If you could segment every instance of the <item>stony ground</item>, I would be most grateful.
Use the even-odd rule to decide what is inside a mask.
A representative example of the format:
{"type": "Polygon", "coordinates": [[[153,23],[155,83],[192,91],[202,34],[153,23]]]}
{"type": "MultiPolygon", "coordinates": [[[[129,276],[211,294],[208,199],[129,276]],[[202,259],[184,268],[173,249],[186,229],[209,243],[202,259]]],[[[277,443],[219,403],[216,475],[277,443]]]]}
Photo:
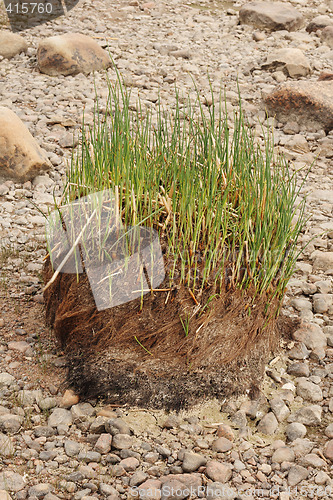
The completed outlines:
{"type": "MultiPolygon", "coordinates": [[[[92,121],[95,90],[102,99],[106,96],[105,74],[51,78],[38,72],[36,61],[36,47],[42,37],[75,31],[92,36],[110,51],[127,84],[133,87],[132,104],[135,108],[138,93],[144,105],[154,107],[159,93],[166,107],[174,105],[174,84],[183,92],[193,90],[193,76],[202,95],[209,99],[209,73],[214,94],[225,84],[229,111],[237,102],[237,79],[249,120],[259,136],[262,132],[259,123],[266,119],[261,98],[287,78],[284,73],[261,68],[261,63],[272,50],[288,47],[301,48],[310,64],[312,73],[305,78],[316,81],[322,71],[331,72],[333,53],[315,33],[278,31],[271,34],[238,23],[238,9],[244,2],[185,2],[164,0],[154,3],[100,0],[80,3],[67,17],[22,33],[30,46],[28,53],[0,62],[0,105],[10,107],[20,116],[39,143],[47,152],[53,167],[49,173],[23,185],[9,182],[0,185],[0,498],[29,499],[147,498],[260,498],[299,499],[332,497],[333,447],[333,310],[332,277],[333,223],[332,134],[295,123],[293,117],[286,123],[276,123],[275,142],[291,161],[295,170],[309,165],[317,158],[302,190],[302,196],[308,194],[306,208],[309,219],[299,244],[305,248],[289,287],[284,308],[286,313],[302,320],[301,328],[293,340],[282,342],[280,353],[269,363],[261,394],[253,402],[245,396],[238,401],[215,402],[182,414],[168,416],[158,412],[102,406],[94,401],[81,403],[64,390],[64,361],[50,333],[44,328],[40,273],[45,253],[44,218],[36,208],[46,213],[55,195],[60,196],[66,161],[70,158],[73,136],[79,130],[84,109],[86,124],[92,121]]],[[[293,4],[309,21],[318,14],[333,15],[332,1],[294,0],[293,4]]],[[[111,68],[109,75],[113,81],[116,76],[111,68]]]]}

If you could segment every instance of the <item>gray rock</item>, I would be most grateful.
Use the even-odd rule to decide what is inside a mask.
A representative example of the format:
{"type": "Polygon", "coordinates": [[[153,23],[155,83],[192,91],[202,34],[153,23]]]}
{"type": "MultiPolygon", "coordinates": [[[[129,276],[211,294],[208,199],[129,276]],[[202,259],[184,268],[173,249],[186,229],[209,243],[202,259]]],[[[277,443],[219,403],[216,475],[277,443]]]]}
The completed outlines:
{"type": "Polygon", "coordinates": [[[131,476],[129,484],[132,488],[141,484],[146,480],[148,476],[149,475],[142,471],[137,471],[131,476]]]}
{"type": "Polygon", "coordinates": [[[183,471],[186,472],[192,472],[196,471],[199,467],[205,465],[207,461],[206,458],[199,454],[190,452],[185,452],[184,455],[182,466],[183,471]]]}
{"type": "Polygon", "coordinates": [[[314,453],[311,453],[306,455],[301,459],[300,464],[301,465],[305,467],[312,467],[316,469],[325,468],[326,468],[327,464],[324,460],[314,453]]]}
{"type": "Polygon", "coordinates": [[[291,443],[291,445],[295,453],[296,460],[303,456],[310,453],[313,449],[315,445],[315,443],[306,438],[305,439],[299,438],[296,439],[296,440],[291,443]]]}
{"type": "MultiPolygon", "coordinates": [[[[318,81],[314,82],[306,81],[300,81],[296,82],[288,82],[280,85],[265,97],[265,105],[270,115],[274,115],[279,121],[287,121],[290,117],[301,125],[307,125],[311,131],[314,123],[329,132],[333,127],[333,106],[332,102],[333,90],[332,82],[328,81],[318,81]]],[[[333,267],[333,252],[325,252],[317,250],[310,256],[314,259],[313,266],[313,271],[320,270],[325,271],[333,267]]]]}
{"type": "Polygon", "coordinates": [[[310,373],[309,365],[306,363],[297,363],[297,362],[289,365],[287,371],[288,374],[298,377],[309,377],[310,373]]]}
{"type": "Polygon", "coordinates": [[[262,433],[267,435],[274,434],[278,427],[278,422],[273,412],[269,412],[261,419],[257,427],[257,430],[262,433]]]}
{"type": "Polygon", "coordinates": [[[117,418],[118,419],[109,419],[105,424],[105,430],[113,436],[117,434],[128,434],[128,435],[132,434],[132,431],[129,425],[121,419],[117,418]]]}
{"type": "Polygon", "coordinates": [[[0,387],[3,386],[9,386],[13,383],[15,382],[15,377],[6,372],[2,372],[1,374],[0,372],[0,387]]]}
{"type": "Polygon", "coordinates": [[[297,422],[303,424],[307,426],[316,426],[321,424],[321,420],[322,408],[317,405],[309,405],[311,406],[302,407],[289,417],[288,421],[289,420],[293,422],[297,422]]]}
{"type": "Polygon", "coordinates": [[[28,44],[23,37],[17,34],[12,33],[7,30],[2,30],[0,33],[0,56],[8,59],[12,58],[18,54],[22,52],[27,52],[28,48],[28,44]]]}
{"type": "Polygon", "coordinates": [[[105,432],[106,428],[105,427],[106,423],[109,419],[108,417],[102,416],[97,416],[93,421],[90,426],[90,432],[94,434],[100,434],[104,432],[105,432]]]}
{"type": "Polygon", "coordinates": [[[274,452],[272,456],[272,463],[277,463],[281,464],[283,462],[294,462],[295,460],[295,455],[294,451],[290,448],[286,446],[282,446],[282,447],[277,448],[274,452]]]}
{"type": "Polygon", "coordinates": [[[316,348],[325,348],[327,344],[326,336],[318,324],[304,324],[297,330],[293,333],[293,337],[295,341],[303,342],[308,349],[312,350],[316,348]]]}
{"type": "Polygon", "coordinates": [[[0,415],[0,431],[4,431],[3,432],[12,434],[17,433],[20,429],[23,423],[23,417],[13,414],[6,414],[4,415],[0,415]]]}
{"type": "Polygon", "coordinates": [[[52,492],[54,488],[51,484],[47,483],[39,483],[29,488],[29,495],[33,497],[42,498],[44,498],[46,494],[52,492]]]}
{"type": "Polygon", "coordinates": [[[65,452],[69,457],[73,457],[79,454],[81,450],[82,447],[81,444],[75,441],[69,440],[67,440],[64,442],[64,446],[65,452]]]}
{"type": "MultiPolygon", "coordinates": [[[[325,252],[320,250],[316,250],[310,255],[313,260],[313,271],[326,271],[333,268],[333,252],[325,252]]],[[[316,82],[317,86],[323,93],[321,100],[319,103],[322,102],[322,109],[317,111],[321,111],[324,113],[329,110],[324,107],[329,104],[328,99],[332,92],[332,82],[316,82]]],[[[326,123],[329,125],[329,122],[326,123]]],[[[327,127],[324,128],[327,129],[327,127]]]]}
{"type": "Polygon", "coordinates": [[[316,384],[315,384],[304,378],[302,378],[298,380],[297,386],[296,393],[304,399],[308,401],[315,402],[319,402],[323,400],[323,396],[321,388],[316,384]]]}
{"type": "Polygon", "coordinates": [[[46,155],[41,149],[30,133],[28,129],[14,112],[4,107],[0,107],[0,137],[2,145],[0,153],[0,178],[11,179],[21,182],[30,180],[42,171],[49,169],[51,165],[46,155]]]}
{"type": "Polygon", "coordinates": [[[328,425],[325,430],[325,435],[330,438],[333,438],[333,423],[332,423],[328,425]]]}
{"type": "Polygon", "coordinates": [[[52,76],[65,75],[75,75],[79,73],[89,74],[93,71],[99,71],[107,68],[111,66],[111,61],[108,52],[101,48],[96,41],[89,37],[78,33],[69,33],[67,34],[54,36],[43,40],[39,43],[37,54],[38,66],[41,72],[52,76]]]}
{"type": "Polygon", "coordinates": [[[219,437],[219,438],[215,440],[212,444],[212,450],[218,453],[222,453],[227,452],[231,450],[233,446],[232,442],[228,439],[224,437],[219,437]]]}
{"type": "Polygon", "coordinates": [[[14,453],[14,447],[10,438],[10,437],[0,433],[0,456],[3,457],[11,457],[14,453]]]}
{"type": "Polygon", "coordinates": [[[48,426],[37,426],[34,430],[35,437],[39,438],[40,437],[44,437],[48,438],[54,435],[55,434],[55,430],[52,427],[48,426]]]}
{"type": "Polygon", "coordinates": [[[87,462],[88,463],[93,462],[97,462],[98,464],[101,460],[101,454],[95,451],[81,451],[77,457],[78,460],[87,462]]]}
{"type": "Polygon", "coordinates": [[[320,36],[321,41],[328,45],[332,50],[333,46],[333,26],[327,26],[321,31],[320,36]]]}
{"type": "Polygon", "coordinates": [[[19,402],[22,406],[31,406],[34,404],[39,402],[43,395],[42,396],[42,391],[38,390],[19,390],[17,394],[17,398],[19,402]]]}
{"type": "Polygon", "coordinates": [[[250,2],[242,6],[239,13],[240,22],[244,24],[250,24],[260,29],[277,30],[284,30],[293,31],[302,27],[304,23],[303,16],[295,9],[290,5],[280,2],[250,2]]]}
{"type": "Polygon", "coordinates": [[[290,411],[289,409],[285,403],[280,397],[277,396],[270,400],[270,405],[272,410],[278,421],[278,422],[282,422],[283,421],[290,415],[290,411]]]}
{"type": "Polygon", "coordinates": [[[38,406],[39,406],[41,410],[46,411],[51,409],[57,406],[57,401],[55,398],[51,397],[47,397],[38,401],[38,406]]]}
{"type": "Polygon", "coordinates": [[[128,449],[130,449],[133,443],[133,441],[132,437],[127,434],[115,434],[117,435],[113,436],[112,443],[112,447],[119,450],[128,449]]]}
{"type": "Polygon", "coordinates": [[[286,430],[286,434],[289,441],[293,441],[298,438],[302,438],[306,435],[307,431],[306,427],[303,424],[296,422],[287,425],[286,430]]]}
{"type": "Polygon", "coordinates": [[[0,489],[2,489],[16,493],[24,489],[26,485],[25,481],[21,475],[12,471],[8,471],[0,472],[0,489]]]}
{"type": "Polygon", "coordinates": [[[288,485],[291,486],[295,486],[308,477],[309,473],[309,471],[303,467],[299,465],[295,465],[290,468],[289,471],[287,481],[288,479],[288,485]]]}
{"type": "Polygon", "coordinates": [[[319,30],[321,30],[327,26],[332,26],[333,24],[333,19],[327,15],[319,15],[312,19],[306,28],[306,31],[310,33],[315,32],[319,30]]]}
{"type": "Polygon", "coordinates": [[[72,406],[70,411],[72,416],[73,422],[76,425],[82,422],[86,422],[91,417],[95,414],[95,410],[93,406],[91,404],[87,403],[80,403],[72,406]]]}
{"type": "Polygon", "coordinates": [[[119,498],[119,495],[117,490],[112,486],[108,484],[104,483],[100,483],[99,488],[100,492],[104,495],[111,495],[115,498],[119,498]]]}
{"type": "Polygon", "coordinates": [[[163,424],[163,427],[167,429],[170,429],[178,427],[180,422],[179,423],[179,418],[175,415],[169,415],[166,420],[163,424]]]}
{"type": "Polygon", "coordinates": [[[52,427],[56,427],[60,425],[71,425],[72,423],[72,416],[71,411],[64,409],[60,408],[56,408],[52,413],[49,418],[48,421],[48,426],[52,427]]]}

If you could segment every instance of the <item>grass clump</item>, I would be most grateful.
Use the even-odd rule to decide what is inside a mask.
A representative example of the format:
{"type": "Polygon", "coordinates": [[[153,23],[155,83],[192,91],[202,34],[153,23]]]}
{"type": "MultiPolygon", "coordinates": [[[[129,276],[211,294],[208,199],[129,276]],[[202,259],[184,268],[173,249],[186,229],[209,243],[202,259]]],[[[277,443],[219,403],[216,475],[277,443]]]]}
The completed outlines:
{"type": "Polygon", "coordinates": [[[181,98],[177,91],[175,110],[167,112],[160,103],[155,110],[149,109],[144,111],[140,104],[134,111],[130,105],[130,92],[118,78],[114,85],[108,80],[109,94],[106,109],[101,114],[97,103],[92,127],[83,127],[79,149],[73,154],[64,199],[65,203],[97,191],[109,189],[118,194],[119,212],[125,226],[146,225],[156,229],[165,245],[165,257],[167,264],[169,286],[184,284],[195,295],[212,283],[222,287],[254,290],[255,295],[267,293],[269,297],[281,299],[293,270],[297,254],[296,242],[304,221],[303,215],[304,205],[296,206],[299,189],[295,172],[291,172],[285,159],[274,154],[271,134],[267,131],[264,148],[260,147],[246,123],[240,103],[234,116],[232,130],[222,94],[211,106],[204,105],[197,90],[195,103],[181,98]],[[301,214],[295,223],[296,213],[301,214]]]}

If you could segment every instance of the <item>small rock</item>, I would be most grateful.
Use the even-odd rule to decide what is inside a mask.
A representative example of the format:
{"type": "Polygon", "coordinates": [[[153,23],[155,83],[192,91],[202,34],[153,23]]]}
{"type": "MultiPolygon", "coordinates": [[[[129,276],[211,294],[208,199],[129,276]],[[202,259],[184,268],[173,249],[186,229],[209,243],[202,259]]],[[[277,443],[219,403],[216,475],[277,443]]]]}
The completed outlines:
{"type": "Polygon", "coordinates": [[[0,56],[9,59],[22,52],[27,52],[28,48],[28,44],[23,37],[17,34],[12,33],[6,30],[2,30],[0,33],[0,56]]]}
{"type": "Polygon", "coordinates": [[[207,461],[202,455],[195,453],[189,452],[185,452],[184,455],[182,466],[183,471],[188,473],[196,471],[199,467],[205,465],[207,461]]]}
{"type": "MultiPolygon", "coordinates": [[[[0,456],[3,457],[11,457],[14,453],[14,447],[11,441],[10,437],[0,433],[0,456]]],[[[0,486],[1,484],[1,479],[0,481],[0,486]]]]}
{"type": "Polygon", "coordinates": [[[25,481],[22,476],[18,473],[12,472],[14,471],[5,470],[4,472],[0,472],[0,489],[10,491],[16,493],[24,489],[26,485],[25,481]]]}
{"type": "Polygon", "coordinates": [[[296,411],[295,414],[291,415],[288,420],[292,419],[293,422],[297,422],[303,424],[307,426],[316,426],[321,424],[321,418],[322,408],[317,405],[312,405],[303,407],[296,411]]]}
{"type": "Polygon", "coordinates": [[[333,19],[327,15],[319,15],[312,19],[306,28],[306,31],[310,33],[315,32],[319,30],[321,30],[327,26],[332,26],[333,24],[333,19]]]}
{"type": "Polygon", "coordinates": [[[325,43],[332,49],[333,47],[333,26],[326,26],[321,32],[320,37],[321,41],[325,43]]]}
{"type": "Polygon", "coordinates": [[[289,471],[287,481],[288,479],[288,485],[293,487],[300,483],[301,481],[306,479],[309,475],[309,471],[303,467],[299,465],[295,465],[291,467],[289,471]]]}
{"type": "Polygon", "coordinates": [[[213,480],[215,482],[226,483],[231,479],[232,475],[232,470],[230,464],[224,463],[219,462],[215,460],[210,460],[207,464],[205,472],[206,476],[213,480]]]}
{"type": "Polygon", "coordinates": [[[300,342],[303,342],[308,349],[312,350],[316,348],[325,348],[327,344],[327,340],[325,335],[319,325],[315,324],[309,324],[311,323],[303,325],[297,330],[293,333],[293,339],[300,342]]]}
{"type": "Polygon", "coordinates": [[[214,452],[221,453],[227,452],[231,450],[233,446],[232,442],[228,439],[224,437],[221,437],[217,439],[212,443],[212,449],[214,452]]]}
{"type": "Polygon", "coordinates": [[[130,449],[133,443],[132,437],[127,434],[115,434],[117,435],[113,436],[112,443],[112,447],[119,450],[126,449],[130,449]]]}
{"type": "Polygon", "coordinates": [[[95,445],[95,450],[100,453],[104,454],[108,453],[111,449],[112,436],[110,434],[102,433],[98,439],[95,445]]]}
{"type": "Polygon", "coordinates": [[[323,453],[326,458],[333,462],[333,440],[329,440],[325,445],[323,453]]]}
{"type": "Polygon", "coordinates": [[[273,412],[269,412],[261,419],[257,427],[258,432],[268,435],[274,434],[278,427],[278,422],[273,412]]]}
{"type": "Polygon", "coordinates": [[[289,441],[293,441],[298,438],[302,438],[306,435],[307,431],[306,427],[303,424],[296,422],[287,425],[286,432],[287,437],[289,441]]]}
{"type": "Polygon", "coordinates": [[[315,402],[319,402],[323,400],[323,396],[321,388],[316,384],[315,384],[304,378],[300,378],[298,382],[296,392],[297,395],[308,401],[315,402]]]}
{"type": "Polygon", "coordinates": [[[315,453],[311,453],[304,456],[301,461],[300,464],[305,467],[312,467],[316,469],[325,468],[327,465],[327,463],[315,453]]]}
{"type": "Polygon", "coordinates": [[[288,374],[298,377],[309,377],[310,373],[309,365],[305,363],[297,363],[297,362],[289,365],[287,371],[288,374]]]}
{"type": "Polygon", "coordinates": [[[234,433],[232,429],[229,425],[225,424],[222,424],[218,426],[217,431],[217,436],[220,437],[218,438],[223,437],[230,441],[234,441],[235,437],[234,433]]]}
{"type": "Polygon", "coordinates": [[[40,483],[36,485],[35,485],[30,488],[29,489],[29,495],[32,497],[42,498],[47,494],[51,492],[54,489],[53,486],[47,483],[40,483]]]}
{"type": "Polygon", "coordinates": [[[71,412],[65,409],[60,408],[56,408],[52,413],[49,418],[48,421],[48,426],[53,427],[57,427],[57,426],[62,424],[67,425],[71,425],[73,420],[71,412]]]}
{"type": "Polygon", "coordinates": [[[134,471],[139,467],[140,463],[138,459],[134,457],[129,457],[125,459],[124,459],[119,462],[119,465],[124,468],[126,472],[130,472],[134,471]]]}
{"type": "Polygon", "coordinates": [[[290,415],[290,411],[289,409],[285,403],[280,397],[277,396],[270,400],[270,405],[272,410],[278,421],[278,422],[282,422],[283,421],[290,415]]]}
{"type": "Polygon", "coordinates": [[[294,462],[295,460],[295,455],[294,451],[290,448],[286,446],[283,446],[275,450],[272,456],[272,463],[276,463],[289,462],[294,462]]]}
{"type": "Polygon", "coordinates": [[[59,406],[62,408],[68,409],[72,407],[73,405],[77,405],[79,402],[79,397],[73,390],[67,389],[63,395],[59,406]]]}

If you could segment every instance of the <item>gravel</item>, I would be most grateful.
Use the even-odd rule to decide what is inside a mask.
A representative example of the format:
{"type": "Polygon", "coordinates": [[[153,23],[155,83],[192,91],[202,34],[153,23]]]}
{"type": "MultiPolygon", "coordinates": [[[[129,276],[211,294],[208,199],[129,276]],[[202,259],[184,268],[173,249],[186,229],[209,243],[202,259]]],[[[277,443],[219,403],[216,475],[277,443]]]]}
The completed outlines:
{"type": "MultiPolygon", "coordinates": [[[[324,498],[325,488],[332,488],[333,438],[333,302],[332,287],[333,265],[333,180],[332,159],[333,135],[312,123],[298,122],[293,115],[276,122],[275,143],[290,161],[300,183],[305,179],[301,169],[317,159],[301,190],[301,196],[306,196],[306,210],[309,220],[299,242],[304,251],[297,261],[295,273],[287,288],[282,311],[287,315],[302,322],[292,338],[282,339],[280,353],[269,363],[259,396],[242,396],[222,405],[212,402],[190,411],[167,415],[162,412],[108,406],[96,401],[82,402],[77,395],[63,387],[64,361],[60,353],[41,338],[37,325],[31,329],[23,317],[11,324],[16,299],[42,304],[41,270],[45,253],[44,219],[36,207],[46,213],[55,196],[60,198],[67,161],[85,109],[85,122],[92,124],[95,90],[101,101],[106,98],[106,74],[49,77],[37,71],[36,50],[41,39],[73,30],[92,37],[104,48],[108,45],[117,67],[132,89],[131,104],[134,108],[139,92],[144,106],[155,107],[158,94],[166,107],[172,109],[175,103],[175,81],[181,92],[194,91],[190,73],[196,78],[201,95],[209,100],[210,92],[207,71],[211,78],[213,95],[217,96],[223,83],[226,89],[227,108],[231,115],[237,103],[237,80],[250,125],[258,139],[262,138],[262,123],[269,126],[262,104],[262,98],[277,87],[277,83],[296,79],[316,82],[322,72],[331,72],[332,53],[320,32],[298,27],[296,31],[272,30],[246,23],[238,25],[238,8],[249,3],[242,0],[232,6],[203,0],[201,4],[188,5],[177,0],[146,3],[120,0],[116,5],[98,0],[92,6],[83,2],[70,11],[68,16],[28,30],[21,34],[29,48],[12,58],[0,60],[0,104],[14,111],[23,121],[52,164],[51,170],[26,183],[0,182],[0,244],[11,248],[10,255],[0,270],[0,276],[8,285],[0,290],[6,301],[0,316],[1,339],[0,344],[0,499],[127,499],[141,491],[141,498],[189,498],[186,489],[203,487],[200,498],[246,498],[269,497],[281,500],[294,500],[302,487],[307,499],[315,487],[318,498],[324,498]],[[300,59],[307,77],[300,77],[287,67],[265,68],[269,54],[276,62],[276,53],[283,49],[300,50],[305,59],[300,59]],[[172,486],[179,496],[168,496],[167,492],[172,486]],[[41,375],[33,377],[38,365],[41,375]]],[[[333,19],[333,3],[312,0],[291,2],[308,23],[320,14],[333,19]]],[[[114,69],[108,69],[108,77],[115,82],[114,69]]]]}

